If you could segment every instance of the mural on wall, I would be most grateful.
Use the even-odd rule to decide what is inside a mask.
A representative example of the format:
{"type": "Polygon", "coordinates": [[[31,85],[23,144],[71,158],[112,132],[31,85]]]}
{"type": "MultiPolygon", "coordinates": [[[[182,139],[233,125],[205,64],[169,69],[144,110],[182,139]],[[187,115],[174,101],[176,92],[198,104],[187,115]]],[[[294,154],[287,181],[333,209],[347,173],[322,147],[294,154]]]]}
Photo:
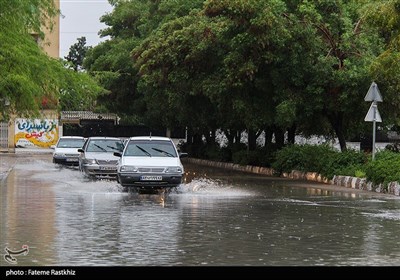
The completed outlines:
{"type": "Polygon", "coordinates": [[[52,145],[56,145],[58,138],[58,119],[15,119],[15,147],[37,147],[48,148],[52,145]]]}

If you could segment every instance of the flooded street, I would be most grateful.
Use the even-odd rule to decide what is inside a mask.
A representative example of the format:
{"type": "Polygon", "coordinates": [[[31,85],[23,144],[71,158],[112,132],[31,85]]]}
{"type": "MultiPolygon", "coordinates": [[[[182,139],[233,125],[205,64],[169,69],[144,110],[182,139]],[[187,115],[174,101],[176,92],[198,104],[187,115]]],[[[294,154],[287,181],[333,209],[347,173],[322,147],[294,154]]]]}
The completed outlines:
{"type": "MultiPolygon", "coordinates": [[[[1,181],[1,249],[4,255],[6,247],[17,252],[28,245],[30,252],[15,256],[18,265],[39,266],[55,265],[60,266],[193,266],[312,266],[316,265],[343,266],[397,266],[400,262],[400,201],[398,197],[346,189],[333,189],[326,186],[278,178],[270,178],[183,163],[187,174],[185,183],[169,195],[132,193],[124,191],[115,180],[88,180],[77,169],[60,167],[51,162],[51,155],[36,155],[17,158],[17,163],[6,179],[1,181]]],[[[2,256],[0,265],[9,265],[2,256]]]]}

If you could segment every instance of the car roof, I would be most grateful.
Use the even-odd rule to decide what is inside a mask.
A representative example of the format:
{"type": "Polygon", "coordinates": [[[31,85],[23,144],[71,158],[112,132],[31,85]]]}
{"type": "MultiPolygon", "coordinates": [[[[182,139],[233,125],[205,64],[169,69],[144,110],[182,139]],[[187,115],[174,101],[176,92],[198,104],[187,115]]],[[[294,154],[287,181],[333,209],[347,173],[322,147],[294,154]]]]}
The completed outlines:
{"type": "Polygon", "coordinates": [[[110,140],[114,140],[123,141],[119,138],[115,137],[106,137],[97,136],[93,137],[89,137],[88,139],[93,140],[104,140],[108,139],[110,140]]]}
{"type": "Polygon", "coordinates": [[[86,139],[84,137],[80,136],[61,136],[58,138],[62,139],[60,138],[67,139],[86,139]]]}
{"type": "Polygon", "coordinates": [[[130,140],[156,140],[171,141],[171,139],[167,137],[155,136],[134,136],[136,137],[131,137],[130,140]]]}

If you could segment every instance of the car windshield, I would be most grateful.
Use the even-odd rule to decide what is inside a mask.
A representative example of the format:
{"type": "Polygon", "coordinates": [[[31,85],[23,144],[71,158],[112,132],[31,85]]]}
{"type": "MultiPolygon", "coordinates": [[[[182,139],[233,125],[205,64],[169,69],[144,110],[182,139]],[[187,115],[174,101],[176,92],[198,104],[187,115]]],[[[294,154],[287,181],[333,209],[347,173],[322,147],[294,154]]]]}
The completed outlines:
{"type": "Polygon", "coordinates": [[[57,145],[58,148],[80,148],[82,147],[84,143],[84,139],[80,139],[64,138],[60,138],[60,139],[57,145]]]}
{"type": "Polygon", "coordinates": [[[133,140],[129,141],[128,145],[125,151],[124,156],[132,156],[153,157],[177,157],[177,155],[173,145],[171,141],[154,140],[148,141],[150,140],[133,140]]]}
{"type": "Polygon", "coordinates": [[[123,142],[118,140],[106,139],[108,140],[100,139],[92,139],[88,144],[86,152],[105,152],[109,153],[118,152],[122,152],[123,148],[123,142]]]}

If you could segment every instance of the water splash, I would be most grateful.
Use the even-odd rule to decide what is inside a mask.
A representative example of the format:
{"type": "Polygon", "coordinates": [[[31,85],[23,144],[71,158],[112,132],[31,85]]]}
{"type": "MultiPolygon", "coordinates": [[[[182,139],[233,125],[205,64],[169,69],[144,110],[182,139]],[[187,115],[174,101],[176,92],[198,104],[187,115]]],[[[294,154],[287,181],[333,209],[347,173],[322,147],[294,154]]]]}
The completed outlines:
{"type": "Polygon", "coordinates": [[[244,196],[255,195],[254,193],[238,188],[233,185],[222,182],[224,181],[214,179],[204,178],[197,178],[186,184],[182,184],[177,188],[177,192],[183,194],[207,195],[208,196],[244,196]]]}
{"type": "Polygon", "coordinates": [[[287,198],[279,198],[277,199],[273,199],[274,201],[281,202],[286,202],[295,204],[310,205],[320,205],[317,203],[312,201],[304,200],[295,199],[287,198]]]}

